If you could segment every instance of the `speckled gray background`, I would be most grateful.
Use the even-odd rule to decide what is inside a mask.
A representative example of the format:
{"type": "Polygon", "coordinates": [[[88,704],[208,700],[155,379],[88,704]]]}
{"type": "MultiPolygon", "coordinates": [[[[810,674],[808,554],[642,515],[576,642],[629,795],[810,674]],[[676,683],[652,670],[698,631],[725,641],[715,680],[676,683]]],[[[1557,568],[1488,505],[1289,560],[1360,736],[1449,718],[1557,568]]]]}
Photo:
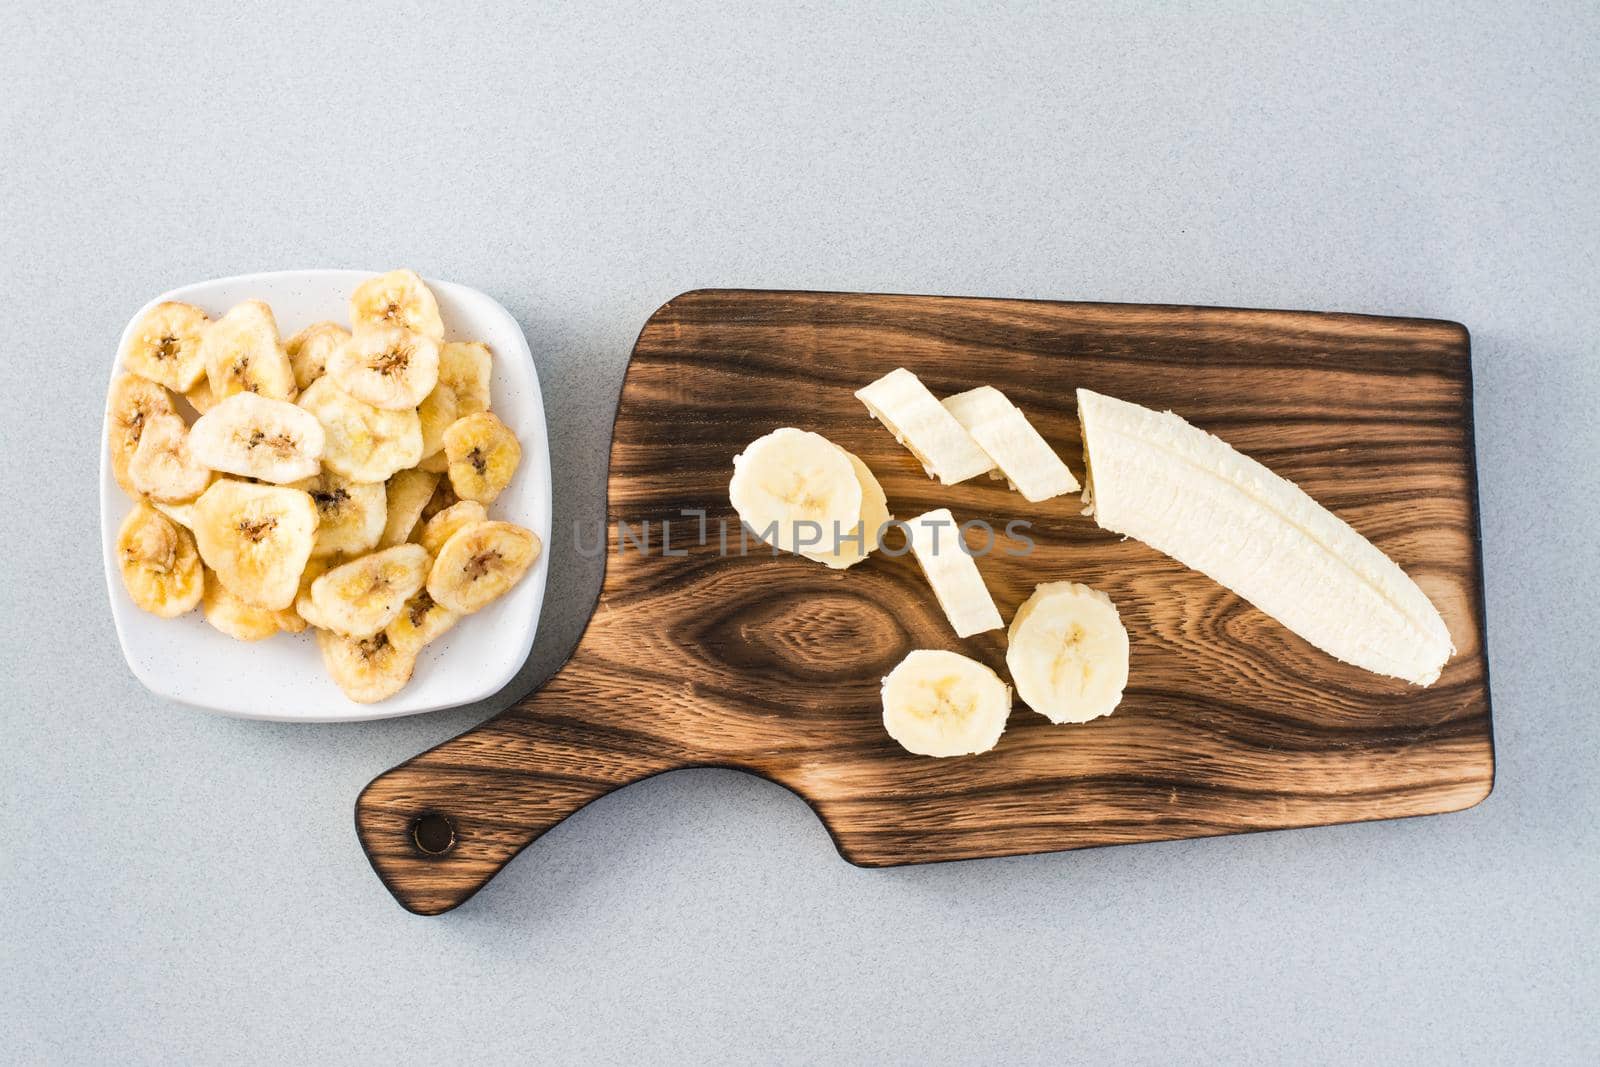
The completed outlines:
{"type": "Polygon", "coordinates": [[[29,1],[0,5],[0,342],[6,409],[0,798],[0,1060],[93,1062],[979,1061],[1591,1061],[1600,1054],[1596,667],[1600,261],[1600,19],[1593,4],[1288,5],[926,6],[743,5],[522,11],[519,4],[392,5],[110,5],[29,1]],[[402,913],[372,875],[352,835],[351,800],[373,774],[469,726],[545,675],[575,640],[598,575],[557,532],[546,613],[533,659],[511,689],[486,705],[393,723],[300,728],[212,718],[150,699],[121,664],[97,554],[95,476],[104,376],[124,319],[153,293],[190,280],[262,269],[399,264],[483,288],[523,322],[546,387],[560,532],[601,512],[609,416],[634,334],[653,307],[692,286],[798,287],[1331,309],[1455,318],[1472,328],[1499,781],[1483,806],[1448,817],[913,869],[866,871],[845,865],[803,803],[776,786],[730,772],[679,772],[610,796],[548,835],[462,910],[434,920],[402,913]]]}

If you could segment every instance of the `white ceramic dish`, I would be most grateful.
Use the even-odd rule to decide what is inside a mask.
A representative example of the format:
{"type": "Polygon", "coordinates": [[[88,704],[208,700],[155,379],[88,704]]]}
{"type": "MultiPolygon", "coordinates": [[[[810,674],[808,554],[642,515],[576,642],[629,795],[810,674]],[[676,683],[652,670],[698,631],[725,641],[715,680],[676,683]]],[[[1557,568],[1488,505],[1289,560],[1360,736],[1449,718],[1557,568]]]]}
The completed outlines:
{"type": "MultiPolygon", "coordinates": [[[[257,719],[308,722],[358,721],[407,715],[469,703],[494,694],[514,676],[531,651],[546,584],[551,517],[551,482],[546,425],[537,373],[522,328],[503,306],[478,290],[430,279],[450,340],[482,340],[493,350],[492,409],[516,434],[523,448],[522,463],[512,482],[490,508],[490,516],[515,522],[536,532],[546,548],[524,579],[506,596],[458,625],[422,650],[412,681],[393,698],[367,706],[349,701],[326,675],[312,632],[279,635],[262,642],[241,643],[209,627],[198,609],[178,619],[161,619],[137,609],[122,584],[114,549],[117,531],[132,504],[113,480],[107,447],[102,442],[100,482],[102,549],[112,612],[124,656],[134,675],[153,693],[204,710],[257,719]]],[[[160,295],[151,304],[171,299],[196,304],[215,318],[240,301],[257,297],[270,303],[284,338],[318,320],[348,321],[347,298],[357,284],[379,271],[311,270],[252,274],[196,283],[160,295]]]]}

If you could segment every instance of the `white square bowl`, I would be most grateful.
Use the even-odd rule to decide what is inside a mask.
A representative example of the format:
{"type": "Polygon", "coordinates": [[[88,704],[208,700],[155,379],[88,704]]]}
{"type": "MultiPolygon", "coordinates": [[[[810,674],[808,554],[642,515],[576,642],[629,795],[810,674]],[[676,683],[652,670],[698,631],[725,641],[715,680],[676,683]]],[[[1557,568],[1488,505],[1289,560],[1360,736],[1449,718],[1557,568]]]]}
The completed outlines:
{"type": "MultiPolygon", "coordinates": [[[[136,608],[123,586],[115,552],[116,532],[133,505],[112,477],[108,445],[102,444],[100,487],[103,556],[112,612],[124,656],[134,675],[154,694],[204,710],[254,719],[307,722],[359,721],[408,715],[470,703],[492,695],[509,682],[530,654],[546,584],[551,517],[551,482],[546,425],[537,373],[522,328],[500,303],[473,288],[429,279],[446,327],[446,340],[483,340],[493,352],[491,409],[514,431],[522,446],[522,462],[511,483],[490,508],[490,515],[533,529],[546,548],[520,583],[498,601],[461,622],[421,651],[412,681],[394,697],[372,705],[355,704],[327,677],[312,631],[250,643],[237,641],[209,627],[198,609],[178,619],[162,619],[136,608]]],[[[271,304],[283,337],[323,319],[348,323],[348,296],[359,283],[379,271],[309,270],[251,274],[197,283],[162,294],[150,303],[172,300],[194,304],[216,318],[238,302],[257,297],[271,304]]],[[[123,332],[125,336],[146,309],[140,309],[123,332]]],[[[112,379],[123,370],[114,364],[112,379]]]]}

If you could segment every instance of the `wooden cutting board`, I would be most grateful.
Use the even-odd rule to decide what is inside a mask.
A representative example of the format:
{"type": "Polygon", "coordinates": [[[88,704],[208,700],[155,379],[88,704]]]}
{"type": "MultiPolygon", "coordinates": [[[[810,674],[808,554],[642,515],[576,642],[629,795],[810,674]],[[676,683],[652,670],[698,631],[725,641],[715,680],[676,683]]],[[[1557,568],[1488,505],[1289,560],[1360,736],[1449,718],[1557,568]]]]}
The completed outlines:
{"type": "Polygon", "coordinates": [[[609,463],[609,557],[597,608],[573,656],[547,684],[492,720],[377,777],[356,802],[357,832],[378,874],[406,909],[431,915],[458,906],[548,828],[608,791],[661,771],[690,766],[737,767],[786,785],[812,805],[849,862],[877,867],[1449,812],[1474,805],[1491,791],[1494,765],[1486,660],[1467,331],[1447,322],[1292,312],[794,292],[694,291],[658,309],[639,336],[621,395],[609,463]],[[1425,691],[1333,661],[1215,583],[1142,545],[1098,530],[1075,495],[1032,506],[998,480],[939,486],[851,394],[895,366],[910,367],[940,396],[992,383],[1022,408],[1080,477],[1084,469],[1073,389],[1080,386],[1182,415],[1295,481],[1413,574],[1444,615],[1459,652],[1425,691]],[[781,425],[813,429],[859,455],[879,478],[898,518],[948,505],[959,520],[1028,521],[1032,553],[1006,541],[977,563],[1006,620],[1037,583],[1070,578],[1109,593],[1131,636],[1130,688],[1115,715],[1083,725],[1054,726],[1019,703],[996,750],[942,761],[905,754],[880,725],[879,680],[912,648],[949,648],[977,657],[1004,674],[1004,631],[956,640],[912,557],[880,554],[844,573],[755,545],[742,557],[727,491],[733,456],[755,437],[781,425]],[[648,521],[649,551],[636,546],[648,521]]]}

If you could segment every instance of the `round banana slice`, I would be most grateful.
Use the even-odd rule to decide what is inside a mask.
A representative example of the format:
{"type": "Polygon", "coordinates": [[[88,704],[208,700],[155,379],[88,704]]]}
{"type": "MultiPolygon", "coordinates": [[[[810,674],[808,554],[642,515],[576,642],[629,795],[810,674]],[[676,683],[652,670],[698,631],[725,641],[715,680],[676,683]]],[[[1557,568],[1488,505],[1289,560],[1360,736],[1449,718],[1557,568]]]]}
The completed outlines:
{"type": "Polygon", "coordinates": [[[153,501],[177,503],[194,499],[208,486],[212,478],[210,469],[194,457],[189,446],[189,428],[177,414],[157,414],[146,421],[136,449],[128,465],[128,475],[137,490],[153,501]]]}
{"type": "Polygon", "coordinates": [[[399,327],[375,327],[360,330],[329,356],[326,373],[342,389],[354,398],[386,410],[414,410],[433,392],[438,380],[439,344],[434,338],[399,327]]]}
{"type": "Polygon", "coordinates": [[[418,416],[415,410],[397,411],[381,409],[348,396],[326,375],[314,382],[300,398],[299,405],[317,418],[325,432],[326,442],[322,460],[326,467],[352,481],[363,483],[383,482],[398,471],[416,466],[422,454],[422,437],[418,416]]]}
{"type": "Polygon", "coordinates": [[[460,614],[469,614],[479,610],[505,593],[519,581],[542,551],[541,541],[532,531],[504,521],[487,521],[465,526],[447,539],[435,560],[427,579],[427,591],[435,601],[460,614]]]}
{"type": "Polygon", "coordinates": [[[940,757],[976,754],[992,749],[1003,734],[1012,704],[1011,691],[993,670],[970,658],[945,650],[913,650],[882,681],[883,722],[888,734],[913,754],[940,757]]]}
{"type": "Polygon", "coordinates": [[[276,322],[270,307],[262,301],[252,300],[237,305],[209,327],[201,344],[203,360],[214,398],[220,401],[241,391],[282,400],[294,400],[297,391],[293,369],[281,343],[276,322]]]}
{"type": "MultiPolygon", "coordinates": [[[[441,381],[417,408],[422,434],[424,460],[441,454],[444,446],[443,435],[461,414],[455,392],[441,381]]],[[[444,473],[445,467],[441,466],[435,473],[444,473]]]]}
{"type": "Polygon", "coordinates": [[[385,699],[400,691],[410,679],[415,665],[415,652],[398,646],[383,631],[365,639],[350,639],[319,629],[316,635],[327,673],[349,699],[359,703],[374,703],[385,699]]]}
{"type": "Polygon", "coordinates": [[[414,470],[399,471],[390,478],[386,486],[387,504],[386,522],[379,541],[380,547],[388,547],[406,542],[419,522],[422,511],[432,498],[440,475],[414,470]]]}
{"type": "Polygon", "coordinates": [[[1129,671],[1129,637],[1113,602],[1104,593],[1074,582],[1042,583],[1019,608],[1008,631],[1007,664],[1019,696],[1030,708],[1056,723],[1083,722],[1112,713],[1122,698],[1129,671]]]}
{"type": "Polygon", "coordinates": [[[193,536],[142,502],[130,512],[118,530],[117,557],[123,583],[131,599],[140,609],[163,618],[172,618],[186,613],[200,603],[205,579],[193,536]]]}
{"type": "Polygon", "coordinates": [[[779,428],[754,441],[734,458],[734,472],[729,491],[731,503],[744,524],[757,536],[775,547],[838,567],[849,566],[835,550],[835,530],[846,533],[855,530],[863,517],[864,489],[847,453],[819,434],[792,428],[779,428]]]}
{"type": "Polygon", "coordinates": [[[136,499],[142,495],[130,477],[129,466],[145,426],[151,418],[160,415],[177,415],[171,395],[164,387],[132,373],[119,376],[112,385],[108,402],[107,423],[107,440],[114,478],[125,492],[136,499]]]}
{"type": "Polygon", "coordinates": [[[496,415],[485,410],[459,419],[444,432],[444,445],[450,481],[457,497],[487,504],[492,502],[509,483],[520,463],[521,449],[516,437],[496,415]]]}
{"type": "Polygon", "coordinates": [[[425,522],[420,537],[420,542],[427,551],[437,556],[451,536],[464,527],[487,520],[487,509],[477,501],[459,501],[438,512],[425,522]]]}
{"type": "Polygon", "coordinates": [[[303,391],[324,374],[329,359],[334,351],[351,338],[350,333],[336,322],[323,321],[311,325],[298,332],[285,343],[285,350],[292,368],[297,388],[303,391]]]}
{"type": "Polygon", "coordinates": [[[246,602],[272,610],[286,609],[295,600],[301,574],[311,554],[318,522],[317,509],[310,496],[302,490],[223,479],[212,484],[196,501],[194,534],[201,557],[228,589],[246,602]]]}
{"type": "Polygon", "coordinates": [[[311,477],[319,471],[326,446],[326,434],[316,415],[294,404],[249,393],[233,393],[197,420],[189,432],[189,447],[199,461],[211,469],[283,485],[311,477]]]}
{"type": "Polygon", "coordinates": [[[440,340],[444,337],[444,328],[435,297],[420,277],[410,270],[398,269],[369,279],[356,288],[350,299],[350,321],[357,331],[371,327],[399,327],[440,340]]]}
{"type": "Polygon", "coordinates": [[[453,627],[461,615],[437,603],[424,589],[408,600],[401,612],[385,629],[390,641],[399,647],[414,653],[453,627]]]}
{"type": "Polygon", "coordinates": [[[859,524],[839,531],[827,530],[818,549],[807,551],[806,555],[836,569],[844,569],[861,562],[878,547],[881,532],[891,518],[885,492],[869,468],[855,454],[839,449],[848,461],[861,488],[863,501],[859,524]]]}
{"type": "Polygon", "coordinates": [[[292,610],[271,611],[249,604],[235,595],[212,574],[207,575],[202,605],[206,621],[215,629],[239,641],[253,642],[269,638],[280,632],[301,632],[307,624],[292,610]]]}
{"type": "Polygon", "coordinates": [[[378,633],[398,616],[408,600],[422,588],[428,576],[432,558],[419,544],[402,544],[373,553],[329,570],[312,583],[310,591],[315,613],[322,621],[310,620],[344,636],[362,638],[378,633]]]}
{"type": "Polygon", "coordinates": [[[211,321],[203,310],[185,303],[165,302],[156,305],[144,314],[130,333],[119,355],[122,365],[125,369],[179,393],[187,392],[204,375],[206,366],[202,353],[202,342],[211,321]]]}
{"type": "Polygon", "coordinates": [[[460,417],[491,408],[491,387],[492,355],[487,345],[481,342],[448,342],[441,346],[439,382],[451,389],[456,396],[460,417]]]}
{"type": "Polygon", "coordinates": [[[293,483],[293,487],[309,493],[318,510],[319,522],[311,557],[322,558],[340,554],[355,555],[367,552],[378,545],[386,522],[386,491],[383,483],[356,483],[329,470],[315,476],[293,483]]]}

